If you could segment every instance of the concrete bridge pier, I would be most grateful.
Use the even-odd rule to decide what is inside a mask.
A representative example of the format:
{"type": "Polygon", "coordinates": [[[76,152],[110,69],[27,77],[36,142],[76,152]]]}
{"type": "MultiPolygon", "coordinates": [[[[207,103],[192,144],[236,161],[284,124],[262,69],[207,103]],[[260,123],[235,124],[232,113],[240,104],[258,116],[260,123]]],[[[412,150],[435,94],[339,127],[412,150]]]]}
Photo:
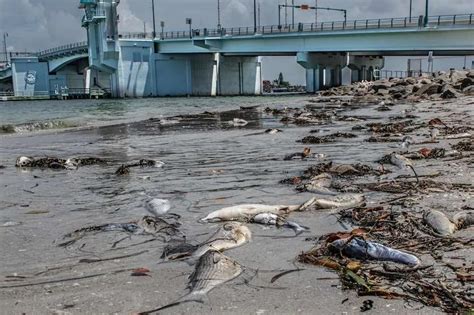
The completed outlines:
{"type": "Polygon", "coordinates": [[[297,52],[297,62],[306,69],[306,87],[308,92],[316,92],[325,87],[331,87],[340,85],[341,78],[340,73],[341,66],[344,66],[344,56],[340,54],[319,53],[305,52],[297,52]]]}
{"type": "Polygon", "coordinates": [[[364,80],[368,80],[370,81],[375,79],[374,74],[374,70],[381,70],[384,66],[384,56],[365,56],[351,55],[347,52],[346,59],[346,64],[344,68],[343,67],[341,72],[342,78],[341,85],[349,85],[355,82],[364,80]]]}

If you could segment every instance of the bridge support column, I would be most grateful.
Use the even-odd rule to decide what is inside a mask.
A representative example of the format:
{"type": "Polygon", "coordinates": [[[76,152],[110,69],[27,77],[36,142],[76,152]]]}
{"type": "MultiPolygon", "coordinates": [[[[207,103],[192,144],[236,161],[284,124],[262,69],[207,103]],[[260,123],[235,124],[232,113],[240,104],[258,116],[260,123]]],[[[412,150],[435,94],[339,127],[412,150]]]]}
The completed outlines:
{"type": "Polygon", "coordinates": [[[309,93],[314,93],[320,90],[323,83],[323,74],[324,68],[323,70],[320,66],[316,66],[316,68],[314,68],[306,69],[306,91],[309,93]]]}
{"type": "Polygon", "coordinates": [[[220,95],[258,95],[262,93],[261,82],[261,61],[260,57],[223,56],[221,60],[219,71],[220,95]]]}
{"type": "Polygon", "coordinates": [[[307,92],[316,92],[323,87],[331,87],[340,84],[340,66],[344,64],[343,56],[339,54],[329,54],[305,52],[299,52],[297,55],[297,62],[307,70],[306,77],[306,86],[307,92]]]}

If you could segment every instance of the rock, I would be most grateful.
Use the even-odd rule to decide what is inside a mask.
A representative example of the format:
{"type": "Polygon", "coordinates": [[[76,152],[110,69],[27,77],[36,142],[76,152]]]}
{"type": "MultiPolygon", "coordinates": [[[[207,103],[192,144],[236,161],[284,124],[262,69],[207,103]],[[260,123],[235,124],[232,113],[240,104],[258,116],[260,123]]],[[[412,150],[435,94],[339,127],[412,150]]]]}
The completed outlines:
{"type": "Polygon", "coordinates": [[[383,89],[388,90],[392,85],[391,83],[383,81],[377,81],[372,85],[371,89],[377,92],[381,89],[383,89]]]}
{"type": "Polygon", "coordinates": [[[474,85],[470,85],[472,86],[469,86],[465,88],[461,91],[463,91],[463,93],[470,95],[474,95],[474,85]]]}
{"type": "Polygon", "coordinates": [[[468,72],[466,71],[458,71],[452,70],[450,73],[449,78],[450,78],[452,83],[456,83],[467,77],[468,72]]]}
{"type": "Polygon", "coordinates": [[[384,88],[380,89],[377,91],[377,95],[384,96],[389,94],[389,90],[387,89],[382,89],[384,88]]]}
{"type": "Polygon", "coordinates": [[[421,84],[416,84],[412,86],[412,92],[414,93],[420,90],[422,86],[421,84]]]}
{"type": "Polygon", "coordinates": [[[467,77],[458,82],[459,86],[460,84],[460,89],[463,90],[467,87],[474,85],[474,78],[471,78],[467,77]]]}
{"type": "Polygon", "coordinates": [[[441,88],[442,87],[438,84],[437,84],[431,83],[433,84],[426,84],[420,87],[420,89],[416,91],[415,95],[430,95],[438,93],[441,88]]]}
{"type": "Polygon", "coordinates": [[[431,80],[427,78],[423,78],[420,82],[422,84],[431,84],[432,82],[431,80]]]}
{"type": "Polygon", "coordinates": [[[409,85],[413,85],[417,83],[417,80],[415,78],[411,77],[407,77],[405,80],[405,83],[406,81],[409,85]]]}
{"type": "Polygon", "coordinates": [[[451,86],[446,84],[446,85],[443,86],[441,92],[440,97],[444,99],[457,98],[458,96],[458,92],[452,87],[451,86]]]}
{"type": "Polygon", "coordinates": [[[474,69],[472,70],[471,70],[467,73],[467,77],[472,78],[474,78],[474,69]]]}

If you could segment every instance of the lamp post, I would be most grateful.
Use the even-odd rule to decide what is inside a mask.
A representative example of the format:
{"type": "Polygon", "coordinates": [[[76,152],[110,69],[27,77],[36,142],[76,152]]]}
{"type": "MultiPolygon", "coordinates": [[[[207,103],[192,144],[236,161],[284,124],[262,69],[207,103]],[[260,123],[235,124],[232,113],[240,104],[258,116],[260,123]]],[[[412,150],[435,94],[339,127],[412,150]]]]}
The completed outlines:
{"type": "Polygon", "coordinates": [[[220,9],[220,0],[217,0],[217,29],[221,29],[221,24],[220,9]]]}
{"type": "Polygon", "coordinates": [[[8,37],[8,33],[4,32],[3,35],[4,48],[5,58],[5,63],[8,64],[8,60],[7,43],[6,38],[8,37]]]}
{"type": "Polygon", "coordinates": [[[412,1],[414,0],[410,0],[409,9],[409,21],[411,24],[412,14],[412,1]]]}
{"type": "Polygon", "coordinates": [[[428,25],[429,4],[429,0],[426,0],[425,3],[425,10],[424,23],[424,27],[427,27],[428,25]]]}
{"type": "Polygon", "coordinates": [[[190,25],[189,26],[189,37],[192,38],[192,19],[190,18],[186,18],[186,24],[190,25]]]}
{"type": "Polygon", "coordinates": [[[253,1],[254,5],[254,13],[253,11],[254,15],[254,33],[258,32],[257,31],[257,9],[256,0],[253,1]]]}
{"type": "Polygon", "coordinates": [[[153,23],[153,38],[156,38],[156,29],[155,12],[155,7],[154,0],[152,0],[152,7],[153,23]]]}
{"type": "Polygon", "coordinates": [[[160,22],[161,30],[161,38],[162,40],[164,36],[164,32],[165,22],[163,21],[160,22]]]}

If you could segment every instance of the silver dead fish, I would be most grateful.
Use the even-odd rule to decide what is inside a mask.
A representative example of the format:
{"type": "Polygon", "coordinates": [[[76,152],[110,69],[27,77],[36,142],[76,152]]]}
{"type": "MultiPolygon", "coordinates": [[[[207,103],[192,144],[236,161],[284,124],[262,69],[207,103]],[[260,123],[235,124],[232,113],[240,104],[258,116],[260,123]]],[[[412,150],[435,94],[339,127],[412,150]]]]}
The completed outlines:
{"type": "Polygon", "coordinates": [[[310,182],[298,187],[297,188],[297,189],[306,191],[318,194],[327,195],[336,195],[337,193],[331,190],[330,189],[332,182],[332,177],[330,174],[326,173],[322,173],[310,179],[310,182]]]}
{"type": "Polygon", "coordinates": [[[354,238],[349,241],[348,239],[341,239],[333,241],[329,246],[339,251],[344,255],[351,258],[361,259],[362,260],[369,259],[383,261],[390,261],[413,266],[417,266],[422,262],[415,256],[374,242],[368,241],[358,238],[354,238]]]}
{"type": "Polygon", "coordinates": [[[272,205],[252,204],[244,204],[235,206],[223,208],[215,211],[211,213],[204,218],[200,219],[200,222],[208,222],[231,221],[243,221],[248,222],[254,217],[259,214],[264,213],[271,213],[281,215],[297,210],[300,206],[272,205]]]}
{"type": "Polygon", "coordinates": [[[428,225],[438,234],[442,236],[446,236],[450,235],[454,233],[456,229],[456,225],[451,222],[445,214],[439,211],[435,210],[431,210],[424,212],[423,217],[424,222],[428,225]]]}
{"type": "Polygon", "coordinates": [[[252,218],[252,222],[265,225],[274,225],[282,227],[290,228],[294,231],[296,235],[298,235],[309,230],[309,228],[305,226],[303,226],[295,222],[287,220],[283,217],[270,213],[261,213],[252,218]]]}
{"type": "Polygon", "coordinates": [[[472,225],[474,225],[474,211],[461,211],[453,216],[453,221],[459,229],[464,228],[466,228],[472,225]]]}
{"type": "Polygon", "coordinates": [[[153,310],[138,313],[142,315],[154,313],[183,303],[194,302],[203,303],[207,293],[216,287],[234,279],[242,273],[243,269],[241,265],[232,259],[217,251],[210,250],[201,256],[195,268],[194,272],[190,275],[188,289],[191,291],[186,295],[175,302],[153,310]]]}
{"type": "Polygon", "coordinates": [[[419,183],[419,179],[417,174],[414,168],[413,163],[410,159],[407,158],[402,155],[396,153],[392,153],[391,155],[390,153],[390,163],[396,166],[401,169],[405,169],[410,168],[413,172],[416,178],[417,182],[418,183],[419,183]]]}

